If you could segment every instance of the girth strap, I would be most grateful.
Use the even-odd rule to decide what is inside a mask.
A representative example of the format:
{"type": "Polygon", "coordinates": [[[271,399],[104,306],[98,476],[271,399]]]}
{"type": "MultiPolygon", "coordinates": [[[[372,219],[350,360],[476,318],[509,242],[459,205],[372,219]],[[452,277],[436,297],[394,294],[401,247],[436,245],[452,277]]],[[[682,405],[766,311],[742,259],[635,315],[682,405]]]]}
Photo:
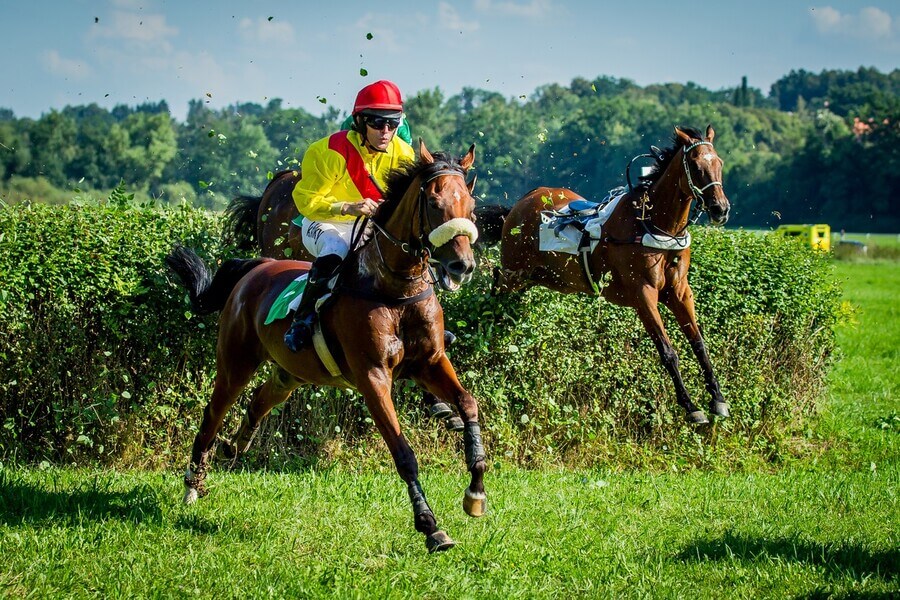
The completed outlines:
{"type": "Polygon", "coordinates": [[[390,307],[398,307],[417,303],[431,297],[434,293],[433,286],[429,285],[424,291],[411,297],[399,298],[391,298],[370,291],[343,287],[340,288],[340,293],[370,301],[390,307]]]}
{"type": "Polygon", "coordinates": [[[599,287],[593,278],[589,263],[590,249],[591,248],[587,247],[578,252],[581,258],[581,263],[582,269],[589,284],[595,295],[600,295],[601,291],[599,287]]]}
{"type": "Polygon", "coordinates": [[[314,328],[313,339],[313,346],[321,362],[332,376],[337,378],[345,385],[351,388],[353,387],[347,379],[343,375],[337,363],[329,349],[321,328],[320,322],[317,320],[314,328]]]}

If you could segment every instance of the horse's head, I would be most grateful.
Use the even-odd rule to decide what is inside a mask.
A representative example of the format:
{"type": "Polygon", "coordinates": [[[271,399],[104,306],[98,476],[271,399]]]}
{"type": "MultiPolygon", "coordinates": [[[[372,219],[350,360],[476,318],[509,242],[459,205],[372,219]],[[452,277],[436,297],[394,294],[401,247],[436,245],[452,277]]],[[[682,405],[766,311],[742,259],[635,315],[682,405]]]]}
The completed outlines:
{"type": "Polygon", "coordinates": [[[715,132],[710,124],[703,139],[693,137],[682,129],[675,127],[675,137],[682,147],[682,160],[684,171],[682,182],[684,191],[696,200],[698,209],[708,213],[711,224],[722,225],[728,220],[730,205],[722,186],[722,170],[723,162],[716,152],[713,143],[715,132]]]}
{"type": "Polygon", "coordinates": [[[475,203],[472,193],[475,181],[466,182],[465,176],[474,163],[474,143],[460,160],[456,161],[442,154],[432,155],[420,138],[419,143],[419,153],[423,168],[421,172],[418,236],[424,240],[429,262],[436,269],[439,284],[445,289],[453,290],[470,280],[476,265],[472,245],[477,238],[477,230],[474,224],[474,211],[475,203]]]}

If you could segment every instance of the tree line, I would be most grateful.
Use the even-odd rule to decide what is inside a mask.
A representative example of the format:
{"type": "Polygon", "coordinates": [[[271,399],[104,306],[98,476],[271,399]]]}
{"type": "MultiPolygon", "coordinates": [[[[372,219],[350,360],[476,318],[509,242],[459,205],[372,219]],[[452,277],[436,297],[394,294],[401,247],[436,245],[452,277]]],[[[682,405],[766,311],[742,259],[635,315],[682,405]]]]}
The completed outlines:
{"type": "MultiPolygon", "coordinates": [[[[774,83],[767,95],[748,85],[745,77],[735,88],[712,91],[690,82],[640,86],[629,80],[603,76],[540,87],[529,96],[507,98],[497,92],[469,87],[448,98],[440,88],[422,90],[407,97],[406,111],[414,136],[424,138],[431,147],[459,153],[476,142],[479,202],[510,204],[536,185],[566,186],[589,198],[601,198],[609,189],[624,184],[627,161],[654,146],[670,145],[673,126],[715,127],[717,152],[724,158],[724,185],[733,207],[732,226],[771,227],[783,222],[824,222],[849,231],[900,232],[900,213],[891,203],[900,187],[900,69],[886,74],[868,67],[854,71],[791,72],[774,83]]],[[[95,104],[63,107],[33,119],[16,117],[11,110],[0,108],[0,198],[11,204],[25,199],[62,204],[80,196],[100,196],[112,189],[127,189],[141,199],[222,209],[234,195],[260,193],[273,172],[297,166],[308,144],[338,129],[347,113],[330,106],[318,117],[275,98],[266,104],[243,103],[212,110],[204,100],[192,100],[185,121],[173,119],[166,101],[105,109],[95,104]]]]}

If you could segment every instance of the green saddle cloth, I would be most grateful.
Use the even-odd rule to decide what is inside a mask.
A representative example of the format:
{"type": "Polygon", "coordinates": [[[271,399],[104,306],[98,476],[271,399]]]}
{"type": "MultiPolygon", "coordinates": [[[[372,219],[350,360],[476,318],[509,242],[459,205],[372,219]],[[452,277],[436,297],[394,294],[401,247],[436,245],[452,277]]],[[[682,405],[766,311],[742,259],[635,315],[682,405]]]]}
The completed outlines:
{"type": "Polygon", "coordinates": [[[268,325],[277,320],[284,318],[298,306],[307,282],[307,278],[308,274],[305,273],[288,284],[272,305],[264,324],[268,325]]]}

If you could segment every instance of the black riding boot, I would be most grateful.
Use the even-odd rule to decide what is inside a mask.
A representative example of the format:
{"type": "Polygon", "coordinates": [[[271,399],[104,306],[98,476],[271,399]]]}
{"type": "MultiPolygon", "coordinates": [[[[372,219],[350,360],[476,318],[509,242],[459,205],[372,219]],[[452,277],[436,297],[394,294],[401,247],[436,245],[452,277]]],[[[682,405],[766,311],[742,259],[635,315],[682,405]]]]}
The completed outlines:
{"type": "Polygon", "coordinates": [[[285,344],[294,353],[311,345],[316,315],[316,302],[329,291],[329,282],[340,266],[343,259],[334,253],[317,258],[312,265],[300,304],[295,312],[293,322],[284,337],[285,344]]]}

